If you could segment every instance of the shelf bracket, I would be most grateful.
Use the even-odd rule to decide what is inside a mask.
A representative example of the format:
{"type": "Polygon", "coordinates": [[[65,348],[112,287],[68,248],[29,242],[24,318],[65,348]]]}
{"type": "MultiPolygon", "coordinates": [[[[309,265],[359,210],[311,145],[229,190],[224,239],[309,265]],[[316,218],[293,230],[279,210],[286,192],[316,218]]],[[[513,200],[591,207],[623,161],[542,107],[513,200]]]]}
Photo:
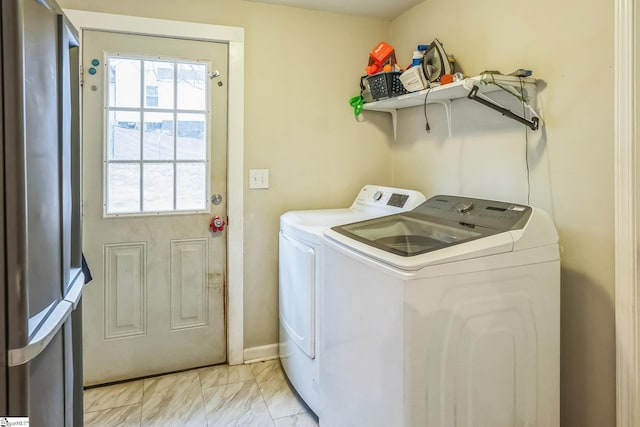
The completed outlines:
{"type": "MultiPolygon", "coordinates": [[[[431,100],[427,101],[427,104],[439,104],[443,105],[445,109],[448,127],[448,134],[450,139],[452,134],[451,117],[451,101],[444,99],[442,100],[431,100]]],[[[397,139],[397,122],[398,120],[397,109],[387,109],[383,110],[376,110],[379,111],[383,111],[387,112],[391,115],[393,131],[394,141],[397,139]]]]}
{"type": "Polygon", "coordinates": [[[524,124],[530,128],[534,131],[538,130],[539,126],[539,117],[533,117],[531,121],[528,120],[516,114],[511,111],[485,99],[481,97],[477,96],[479,88],[477,85],[474,85],[467,96],[468,99],[474,100],[494,110],[499,112],[505,116],[524,124]]]}
{"type": "Polygon", "coordinates": [[[435,100],[431,101],[431,100],[427,101],[427,104],[433,104],[435,103],[443,105],[445,109],[447,119],[448,127],[448,135],[450,139],[452,135],[451,116],[451,101],[447,99],[443,99],[441,100],[435,100]]]}
{"type": "Polygon", "coordinates": [[[396,140],[397,134],[397,111],[396,109],[388,110],[388,112],[391,114],[393,131],[394,141],[396,140]]]}

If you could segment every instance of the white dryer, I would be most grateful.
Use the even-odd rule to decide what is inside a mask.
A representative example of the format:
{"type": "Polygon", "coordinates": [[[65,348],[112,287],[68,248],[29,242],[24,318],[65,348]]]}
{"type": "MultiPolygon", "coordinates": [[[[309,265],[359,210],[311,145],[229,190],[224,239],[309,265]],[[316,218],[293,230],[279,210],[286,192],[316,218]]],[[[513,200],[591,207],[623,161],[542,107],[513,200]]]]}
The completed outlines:
{"type": "Polygon", "coordinates": [[[560,275],[558,239],[552,220],[541,210],[522,205],[452,196],[434,196],[413,211],[336,227],[325,232],[323,242],[323,279],[320,306],[322,363],[320,367],[321,426],[413,427],[418,426],[441,427],[483,426],[500,427],[529,426],[558,427],[559,423],[560,275]]]}
{"type": "Polygon", "coordinates": [[[297,211],[291,211],[282,215],[280,221],[279,246],[279,308],[280,328],[279,353],[283,368],[293,386],[310,408],[318,415],[318,384],[319,366],[318,335],[319,319],[318,301],[320,274],[320,248],[323,231],[332,226],[392,214],[412,209],[426,200],[421,193],[412,190],[366,185],[360,191],[350,208],[297,211]]]}

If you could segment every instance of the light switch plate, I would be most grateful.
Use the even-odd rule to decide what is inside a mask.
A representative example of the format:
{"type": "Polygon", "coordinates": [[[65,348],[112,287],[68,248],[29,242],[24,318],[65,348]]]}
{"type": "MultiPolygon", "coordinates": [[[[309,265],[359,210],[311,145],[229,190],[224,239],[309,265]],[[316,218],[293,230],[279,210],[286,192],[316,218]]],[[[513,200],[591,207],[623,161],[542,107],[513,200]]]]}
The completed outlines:
{"type": "Polygon", "coordinates": [[[249,189],[269,189],[269,169],[250,169],[249,180],[249,189]]]}

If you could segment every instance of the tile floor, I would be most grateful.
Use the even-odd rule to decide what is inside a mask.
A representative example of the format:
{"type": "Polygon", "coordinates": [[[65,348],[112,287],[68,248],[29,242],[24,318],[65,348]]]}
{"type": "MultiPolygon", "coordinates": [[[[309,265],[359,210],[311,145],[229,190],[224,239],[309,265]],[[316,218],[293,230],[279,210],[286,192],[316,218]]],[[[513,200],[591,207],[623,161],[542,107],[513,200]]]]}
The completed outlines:
{"type": "Polygon", "coordinates": [[[221,365],[85,390],[84,395],[84,423],[86,427],[128,427],[173,426],[216,427],[221,426],[256,427],[318,427],[317,421],[300,399],[292,390],[284,375],[278,359],[251,364],[233,366],[221,365]]]}

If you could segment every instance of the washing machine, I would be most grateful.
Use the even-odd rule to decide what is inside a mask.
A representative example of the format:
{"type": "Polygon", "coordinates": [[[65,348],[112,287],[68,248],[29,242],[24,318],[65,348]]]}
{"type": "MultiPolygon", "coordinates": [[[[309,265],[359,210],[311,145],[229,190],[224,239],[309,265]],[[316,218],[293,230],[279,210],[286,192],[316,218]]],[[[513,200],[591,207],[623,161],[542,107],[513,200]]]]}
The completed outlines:
{"type": "Polygon", "coordinates": [[[558,239],[552,220],[541,210],[525,205],[452,196],[440,195],[431,198],[412,211],[331,228],[323,234],[323,279],[320,306],[322,363],[320,367],[321,426],[468,427],[559,426],[560,278],[558,239]]]}
{"type": "Polygon", "coordinates": [[[396,213],[412,209],[425,201],[425,197],[417,191],[371,185],[364,185],[349,208],[293,211],[282,214],[280,221],[279,246],[279,311],[280,327],[279,354],[283,368],[292,385],[307,404],[315,413],[319,414],[318,383],[320,358],[318,347],[319,310],[317,306],[320,290],[318,285],[322,273],[320,267],[321,256],[320,247],[323,231],[332,226],[396,213]]]}

